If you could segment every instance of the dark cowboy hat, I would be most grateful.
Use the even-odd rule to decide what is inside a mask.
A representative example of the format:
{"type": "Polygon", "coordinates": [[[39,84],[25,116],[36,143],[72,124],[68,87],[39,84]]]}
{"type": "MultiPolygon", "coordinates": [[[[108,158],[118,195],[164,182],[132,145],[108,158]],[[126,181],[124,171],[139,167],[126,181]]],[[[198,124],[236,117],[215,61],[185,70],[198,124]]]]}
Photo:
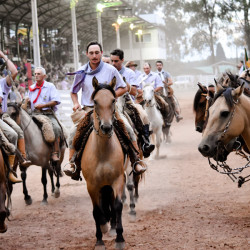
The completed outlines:
{"type": "Polygon", "coordinates": [[[127,67],[133,66],[137,67],[137,64],[133,61],[129,61],[124,65],[127,67]]]}

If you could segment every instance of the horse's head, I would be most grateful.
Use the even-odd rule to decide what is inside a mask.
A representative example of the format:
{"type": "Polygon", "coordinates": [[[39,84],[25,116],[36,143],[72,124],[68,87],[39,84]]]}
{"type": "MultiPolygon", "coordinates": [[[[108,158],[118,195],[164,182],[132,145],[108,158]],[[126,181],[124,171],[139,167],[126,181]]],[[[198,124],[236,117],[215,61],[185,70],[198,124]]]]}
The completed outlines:
{"type": "Polygon", "coordinates": [[[224,88],[219,84],[217,84],[217,92],[215,96],[213,105],[209,109],[209,115],[207,124],[203,134],[202,140],[198,148],[202,155],[206,157],[213,157],[217,160],[224,161],[226,156],[221,154],[221,147],[225,149],[228,145],[231,149],[236,137],[240,135],[243,130],[244,126],[244,119],[241,113],[237,104],[241,95],[243,91],[243,85],[238,87],[237,89],[228,88],[224,88]]]}
{"type": "Polygon", "coordinates": [[[145,103],[146,108],[147,106],[151,106],[155,105],[154,91],[154,87],[150,84],[144,84],[143,87],[143,99],[145,103]]]}
{"type": "Polygon", "coordinates": [[[98,80],[94,77],[92,82],[93,88],[94,86],[94,91],[92,95],[92,99],[94,102],[94,109],[95,123],[97,119],[98,123],[99,124],[95,124],[95,129],[97,131],[101,130],[102,134],[107,135],[111,135],[113,130],[113,121],[115,113],[115,109],[116,95],[114,89],[114,88],[116,84],[116,78],[114,77],[110,83],[111,84],[99,84],[98,80]]]}
{"type": "Polygon", "coordinates": [[[11,102],[7,104],[7,112],[11,118],[15,121],[16,121],[16,123],[20,125],[20,113],[21,103],[11,102]]]}
{"type": "Polygon", "coordinates": [[[207,86],[205,86],[200,83],[198,83],[198,86],[199,88],[195,95],[193,106],[193,108],[195,115],[195,123],[196,131],[200,132],[201,133],[204,129],[205,124],[207,119],[207,110],[211,104],[214,94],[205,87],[207,86]]]}

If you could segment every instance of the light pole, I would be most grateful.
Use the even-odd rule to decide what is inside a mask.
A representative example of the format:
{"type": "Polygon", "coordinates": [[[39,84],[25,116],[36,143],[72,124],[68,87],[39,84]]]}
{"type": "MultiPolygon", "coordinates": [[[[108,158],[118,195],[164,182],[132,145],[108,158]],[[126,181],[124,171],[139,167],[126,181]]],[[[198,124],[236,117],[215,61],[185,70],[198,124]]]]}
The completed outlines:
{"type": "Polygon", "coordinates": [[[78,68],[79,59],[78,48],[77,30],[76,19],[75,6],[72,6],[71,11],[72,27],[72,37],[73,49],[74,65],[75,70],[79,69],[78,68]]]}
{"type": "Polygon", "coordinates": [[[112,24],[112,26],[114,26],[116,30],[116,36],[117,44],[117,48],[119,49],[121,48],[120,39],[120,29],[119,31],[120,26],[123,22],[123,19],[119,17],[117,20],[117,22],[112,24]]]}
{"type": "Polygon", "coordinates": [[[142,54],[142,31],[143,30],[139,29],[137,34],[138,34],[139,41],[140,55],[140,64],[141,72],[143,70],[143,66],[142,63],[143,65],[142,54]]]}
{"type": "Polygon", "coordinates": [[[132,22],[129,27],[130,28],[129,31],[129,37],[130,51],[131,60],[133,60],[133,43],[132,36],[132,32],[134,28],[134,24],[132,22]]]}
{"type": "Polygon", "coordinates": [[[97,16],[98,32],[98,42],[103,46],[102,30],[101,15],[102,11],[103,13],[103,8],[106,6],[102,5],[104,4],[98,3],[96,7],[97,11],[97,16]]]}

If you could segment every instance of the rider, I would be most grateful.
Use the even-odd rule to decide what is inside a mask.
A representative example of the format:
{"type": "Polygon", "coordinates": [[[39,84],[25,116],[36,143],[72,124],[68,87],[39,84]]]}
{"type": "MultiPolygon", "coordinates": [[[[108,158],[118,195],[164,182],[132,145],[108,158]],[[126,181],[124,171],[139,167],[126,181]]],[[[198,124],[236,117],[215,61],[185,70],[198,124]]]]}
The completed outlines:
{"type": "MultiPolygon", "coordinates": [[[[0,127],[4,134],[7,138],[9,142],[18,147],[22,155],[22,157],[18,154],[21,166],[28,167],[32,163],[26,160],[26,158],[24,136],[23,132],[19,126],[17,125],[15,121],[11,119],[7,113],[7,98],[12,86],[12,82],[15,78],[17,74],[17,71],[15,66],[0,49],[0,58],[2,58],[5,60],[7,68],[10,72],[10,73],[7,77],[0,79],[0,95],[1,111],[2,119],[0,119],[0,127]]],[[[8,157],[11,170],[14,164],[15,158],[15,154],[12,153],[8,157]]],[[[19,180],[14,176],[12,171],[10,171],[9,178],[14,182],[22,182],[19,180]]]]}
{"type": "Polygon", "coordinates": [[[46,75],[46,70],[42,67],[35,67],[35,77],[36,83],[29,87],[29,98],[31,105],[32,112],[34,115],[39,114],[46,115],[50,119],[52,124],[55,137],[51,159],[52,161],[57,162],[59,161],[60,136],[62,132],[61,126],[59,124],[54,112],[58,109],[56,106],[60,104],[60,97],[58,92],[54,84],[50,82],[45,81],[46,75]]]}
{"type": "Polygon", "coordinates": [[[167,92],[167,96],[171,102],[171,104],[173,107],[175,111],[176,121],[178,122],[184,118],[181,116],[180,115],[180,111],[175,100],[173,96],[173,89],[169,86],[173,85],[173,82],[170,74],[167,72],[163,70],[163,62],[161,61],[156,61],[156,66],[157,70],[156,74],[157,72],[161,78],[161,79],[165,86],[167,92]]]}
{"type": "MultiPolygon", "coordinates": [[[[127,87],[121,76],[117,70],[113,66],[103,62],[101,59],[103,53],[101,44],[96,41],[91,41],[87,46],[86,50],[86,54],[89,59],[89,62],[80,68],[76,73],[75,77],[74,82],[71,88],[71,96],[73,103],[73,110],[74,112],[82,107],[78,101],[78,93],[82,88],[82,94],[81,103],[85,112],[93,110],[94,104],[91,98],[93,91],[92,81],[93,77],[97,78],[98,82],[105,83],[109,83],[116,76],[116,85],[115,90],[117,98],[127,92],[127,87]]],[[[69,169],[64,170],[65,174],[72,177],[72,179],[77,180],[80,178],[80,170],[78,165],[76,166],[73,164],[75,152],[76,152],[73,146],[73,139],[75,135],[77,128],[75,125],[71,130],[69,138],[69,160],[71,164],[69,169]]],[[[144,172],[145,168],[139,164],[139,157],[135,162],[135,171],[139,173],[144,172]]]]}
{"type": "MultiPolygon", "coordinates": [[[[128,68],[123,66],[124,58],[124,52],[120,49],[116,49],[111,52],[111,62],[113,66],[117,69],[122,76],[125,79],[129,89],[128,93],[134,96],[138,95],[138,91],[137,89],[139,86],[136,81],[136,76],[134,71],[128,68]]],[[[138,131],[141,138],[142,143],[142,149],[144,157],[149,157],[151,152],[154,150],[155,146],[151,144],[150,143],[149,121],[145,124],[144,125],[139,115],[138,118],[143,125],[141,126],[143,126],[141,131],[138,131]],[[143,135],[145,139],[144,141],[143,139],[143,135]]],[[[136,142],[133,142],[134,145],[136,145],[136,142]]],[[[127,114],[130,114],[129,110],[127,114]]],[[[136,128],[139,129],[139,126],[136,128]]],[[[133,121],[132,117],[131,118],[133,121]]]]}
{"type": "Polygon", "coordinates": [[[129,68],[135,72],[135,75],[136,79],[142,74],[141,71],[137,70],[136,68],[138,65],[133,61],[128,61],[125,65],[125,67],[129,68]]]}
{"type": "Polygon", "coordinates": [[[109,55],[103,55],[102,57],[102,61],[106,63],[111,64],[111,60],[109,55]]]}

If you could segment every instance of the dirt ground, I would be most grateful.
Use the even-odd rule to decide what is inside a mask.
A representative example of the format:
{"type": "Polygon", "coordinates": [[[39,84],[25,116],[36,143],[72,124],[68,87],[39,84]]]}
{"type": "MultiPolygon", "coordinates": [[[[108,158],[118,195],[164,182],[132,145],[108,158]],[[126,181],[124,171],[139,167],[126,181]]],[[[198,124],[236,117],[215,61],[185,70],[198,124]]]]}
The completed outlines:
{"type": "MultiPolygon", "coordinates": [[[[206,159],[201,156],[197,149],[201,136],[194,128],[194,116],[192,110],[192,104],[195,90],[183,91],[178,90],[176,94],[180,103],[184,120],[179,123],[174,123],[172,127],[172,144],[162,144],[159,154],[168,156],[164,159],[148,161],[149,168],[145,176],[145,180],[140,183],[139,192],[140,197],[136,205],[137,217],[135,222],[131,222],[126,205],[123,211],[123,218],[124,236],[126,243],[125,249],[141,250],[150,249],[250,249],[250,183],[246,183],[240,188],[227,177],[219,174],[210,168],[206,159]]],[[[92,205],[86,189],[85,181],[77,182],[65,176],[61,180],[61,195],[59,199],[49,196],[47,207],[41,204],[43,190],[41,182],[41,169],[32,165],[28,171],[27,185],[34,204],[29,206],[25,205],[22,192],[22,185],[16,183],[12,197],[13,204],[11,221],[7,221],[8,231],[0,236],[0,249],[93,249],[95,242],[95,226],[92,214],[92,205]]],[[[230,164],[234,167],[242,166],[242,160],[233,154],[230,158],[230,164]]],[[[114,238],[104,235],[104,241],[107,249],[114,249],[114,238]]],[[[67,162],[67,153],[64,161],[67,162]]],[[[50,191],[50,182],[47,189],[50,191]]]]}

